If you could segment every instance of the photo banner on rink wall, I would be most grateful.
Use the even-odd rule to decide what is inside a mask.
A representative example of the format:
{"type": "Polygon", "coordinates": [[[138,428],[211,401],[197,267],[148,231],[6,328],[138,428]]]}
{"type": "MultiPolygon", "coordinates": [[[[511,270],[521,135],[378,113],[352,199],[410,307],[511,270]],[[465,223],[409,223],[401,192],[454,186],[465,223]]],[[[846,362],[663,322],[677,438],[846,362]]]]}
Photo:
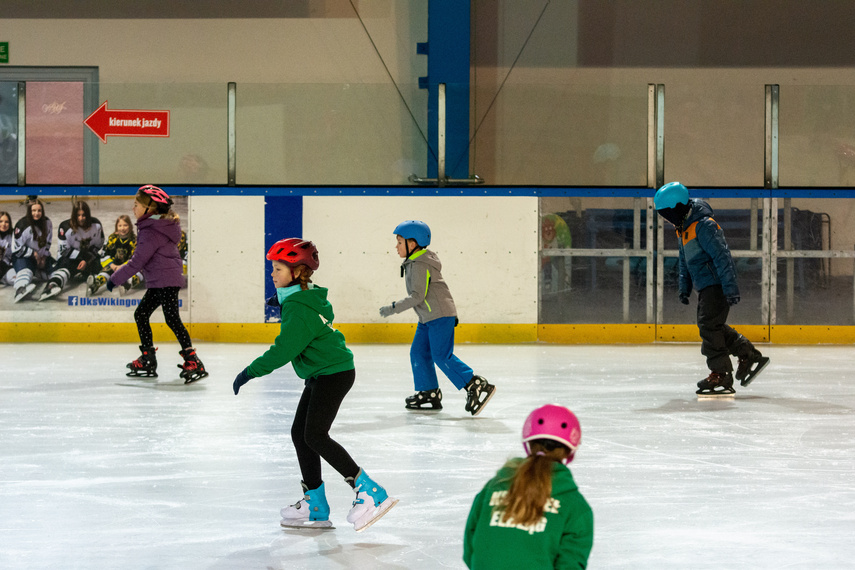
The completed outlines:
{"type": "MultiPolygon", "coordinates": [[[[109,311],[133,311],[145,293],[145,280],[138,274],[110,292],[106,287],[106,280],[116,268],[131,257],[136,239],[136,221],[132,212],[134,195],[67,194],[63,195],[45,193],[25,196],[0,195],[0,212],[7,212],[11,220],[12,232],[0,244],[5,262],[3,280],[5,287],[0,287],[0,311],[36,312],[55,315],[46,320],[62,320],[62,314],[76,313],[74,321],[84,312],[88,321],[113,320],[102,316],[109,311]],[[13,251],[21,246],[38,245],[38,241],[25,242],[34,233],[27,216],[34,198],[38,198],[48,222],[44,228],[50,228],[49,246],[46,242],[43,249],[51,255],[40,263],[31,255],[32,262],[16,261],[13,251]],[[81,201],[90,210],[91,221],[89,228],[72,228],[70,222],[74,201],[81,201]],[[60,293],[47,298],[43,298],[49,283],[60,283],[60,293]],[[30,290],[27,296],[15,303],[16,290],[23,286],[30,290]]],[[[173,210],[179,217],[182,234],[178,248],[184,264],[183,271],[187,276],[189,221],[188,196],[173,196],[173,210]]],[[[179,291],[179,305],[181,312],[189,309],[187,284],[179,291]]]]}
{"type": "MultiPolygon", "coordinates": [[[[265,254],[279,240],[291,237],[302,237],[303,201],[301,196],[266,196],[265,201],[265,254]]],[[[265,272],[264,276],[265,288],[264,310],[265,322],[280,322],[281,318],[278,308],[267,304],[267,300],[276,294],[270,275],[272,270],[270,261],[265,261],[265,272]]]]}

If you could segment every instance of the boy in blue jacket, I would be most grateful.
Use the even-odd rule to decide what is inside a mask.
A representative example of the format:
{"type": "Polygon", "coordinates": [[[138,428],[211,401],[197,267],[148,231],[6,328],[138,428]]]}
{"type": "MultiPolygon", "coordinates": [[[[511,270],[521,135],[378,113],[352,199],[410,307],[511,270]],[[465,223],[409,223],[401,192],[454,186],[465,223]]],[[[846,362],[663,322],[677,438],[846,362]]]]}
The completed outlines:
{"type": "Polygon", "coordinates": [[[681,303],[688,305],[690,293],[694,287],[698,292],[697,324],[702,341],[702,353],[707,359],[707,364],[711,372],[707,378],[698,382],[698,397],[732,396],[735,392],[733,385],[733,370],[730,354],[738,358],[736,378],[746,387],[760,371],[768,365],[769,359],[756,350],[750,341],[725,323],[731,306],[737,304],[740,299],[734,264],[721,227],[714,221],[712,208],[702,199],[690,199],[687,188],[679,182],[672,182],[661,187],[654,196],[654,205],[659,215],[675,226],[678,238],[679,256],[679,296],[681,303]]]}

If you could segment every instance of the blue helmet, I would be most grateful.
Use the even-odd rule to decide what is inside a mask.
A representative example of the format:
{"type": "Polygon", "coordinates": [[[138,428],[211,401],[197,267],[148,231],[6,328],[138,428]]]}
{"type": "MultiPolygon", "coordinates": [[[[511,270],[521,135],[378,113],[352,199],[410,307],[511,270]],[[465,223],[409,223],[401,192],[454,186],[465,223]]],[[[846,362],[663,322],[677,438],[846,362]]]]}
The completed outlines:
{"type": "Polygon", "coordinates": [[[672,182],[662,186],[655,194],[654,199],[654,205],[656,210],[660,210],[674,208],[679,204],[687,205],[689,201],[689,194],[687,189],[681,182],[672,182]]]}
{"type": "Polygon", "coordinates": [[[424,222],[415,220],[408,220],[397,225],[392,234],[403,236],[404,239],[414,239],[420,247],[426,247],[430,244],[431,238],[430,228],[424,222]]]}

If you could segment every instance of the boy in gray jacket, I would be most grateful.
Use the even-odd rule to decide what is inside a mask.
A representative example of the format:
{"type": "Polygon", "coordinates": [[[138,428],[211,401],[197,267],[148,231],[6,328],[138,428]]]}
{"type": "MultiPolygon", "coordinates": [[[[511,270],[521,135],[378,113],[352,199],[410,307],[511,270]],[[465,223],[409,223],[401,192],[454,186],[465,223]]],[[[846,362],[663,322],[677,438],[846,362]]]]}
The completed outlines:
{"type": "Polygon", "coordinates": [[[465,409],[474,416],[478,415],[493,395],[496,388],[482,377],[474,374],[472,369],[453,354],[454,342],[454,329],[457,324],[456,308],[448,287],[441,275],[441,264],[435,253],[426,249],[430,242],[430,229],[424,222],[410,220],[399,224],[393,232],[397,238],[397,252],[404,260],[401,267],[401,276],[404,277],[408,296],[381,308],[380,315],[385,317],[414,308],[419,320],[410,353],[416,393],[405,400],[406,409],[442,409],[442,397],[434,365],[438,366],[458,390],[465,389],[467,394],[465,409]]]}

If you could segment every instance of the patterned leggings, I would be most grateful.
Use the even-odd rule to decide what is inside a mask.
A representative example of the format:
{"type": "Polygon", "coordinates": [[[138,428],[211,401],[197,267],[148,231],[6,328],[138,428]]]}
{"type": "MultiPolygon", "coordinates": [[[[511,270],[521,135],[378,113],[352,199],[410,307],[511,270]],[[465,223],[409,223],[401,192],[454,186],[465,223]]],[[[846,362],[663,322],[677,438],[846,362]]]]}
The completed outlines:
{"type": "Polygon", "coordinates": [[[151,316],[158,307],[162,306],[166,323],[173,332],[183,349],[191,348],[192,344],[189,334],[179,315],[178,293],[180,287],[166,287],[162,288],[148,288],[134,313],[142,347],[153,347],[153,338],[149,320],[151,316]]]}

